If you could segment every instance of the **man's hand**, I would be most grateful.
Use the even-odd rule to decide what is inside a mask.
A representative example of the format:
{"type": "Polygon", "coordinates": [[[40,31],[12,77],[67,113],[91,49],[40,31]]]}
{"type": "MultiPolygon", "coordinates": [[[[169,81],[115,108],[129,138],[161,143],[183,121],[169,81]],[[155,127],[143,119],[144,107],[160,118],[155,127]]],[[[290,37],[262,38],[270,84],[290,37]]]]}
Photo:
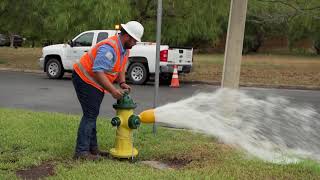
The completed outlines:
{"type": "Polygon", "coordinates": [[[131,90],[131,88],[128,84],[124,83],[120,83],[120,88],[124,90],[126,90],[130,92],[131,90]]]}
{"type": "Polygon", "coordinates": [[[122,98],[123,96],[123,91],[119,89],[115,89],[111,92],[110,92],[113,98],[117,99],[117,100],[122,98]]]}
{"type": "Polygon", "coordinates": [[[122,89],[116,89],[113,85],[109,80],[110,79],[106,78],[104,73],[102,72],[95,72],[95,78],[100,85],[111,94],[113,98],[118,99],[122,98],[123,94],[124,93],[122,89]]]}

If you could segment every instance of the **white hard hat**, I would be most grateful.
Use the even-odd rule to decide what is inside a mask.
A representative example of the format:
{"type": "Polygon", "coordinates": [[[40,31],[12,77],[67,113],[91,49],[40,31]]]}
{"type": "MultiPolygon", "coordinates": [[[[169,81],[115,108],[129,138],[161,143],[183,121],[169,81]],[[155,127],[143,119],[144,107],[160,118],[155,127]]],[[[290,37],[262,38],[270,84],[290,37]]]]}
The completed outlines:
{"type": "Polygon", "coordinates": [[[142,37],[144,32],[144,28],[139,22],[135,21],[130,21],[125,24],[121,24],[121,27],[132,37],[139,42],[141,42],[141,37],[142,37]]]}

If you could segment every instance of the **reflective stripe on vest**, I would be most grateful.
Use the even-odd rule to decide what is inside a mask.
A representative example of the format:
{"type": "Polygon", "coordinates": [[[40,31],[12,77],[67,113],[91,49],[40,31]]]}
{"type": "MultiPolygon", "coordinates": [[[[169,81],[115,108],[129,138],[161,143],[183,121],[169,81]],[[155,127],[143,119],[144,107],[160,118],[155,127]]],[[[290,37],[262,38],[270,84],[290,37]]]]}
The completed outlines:
{"type": "MultiPolygon", "coordinates": [[[[98,87],[102,89],[105,89],[93,78],[92,78],[82,65],[79,61],[78,63],[75,64],[79,67],[79,69],[83,74],[86,78],[87,78],[98,87]]],[[[116,72],[115,72],[116,74],[118,73],[116,72]]],[[[107,73],[110,74],[112,73],[107,73]]]]}
{"type": "Polygon", "coordinates": [[[80,70],[83,74],[84,75],[91,81],[101,88],[102,88],[96,80],[89,75],[89,74],[84,68],[81,63],[76,63],[78,66],[80,70]]]}

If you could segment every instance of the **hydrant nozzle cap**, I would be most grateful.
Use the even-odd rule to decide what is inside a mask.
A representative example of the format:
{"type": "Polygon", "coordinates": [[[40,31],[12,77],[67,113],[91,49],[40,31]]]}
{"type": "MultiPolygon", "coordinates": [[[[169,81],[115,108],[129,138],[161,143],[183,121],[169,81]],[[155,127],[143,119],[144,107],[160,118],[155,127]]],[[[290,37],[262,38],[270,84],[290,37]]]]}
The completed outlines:
{"type": "Polygon", "coordinates": [[[128,95],[129,94],[125,92],[122,98],[116,101],[118,102],[114,104],[113,103],[113,107],[116,109],[135,109],[137,107],[136,103],[134,103],[133,99],[128,95]]]}
{"type": "Polygon", "coordinates": [[[128,125],[130,129],[137,129],[140,125],[140,120],[139,116],[135,115],[131,115],[128,120],[128,125]]]}
{"type": "Polygon", "coordinates": [[[120,118],[118,117],[113,117],[111,120],[112,127],[113,126],[118,126],[116,127],[120,126],[121,122],[120,118]]]}

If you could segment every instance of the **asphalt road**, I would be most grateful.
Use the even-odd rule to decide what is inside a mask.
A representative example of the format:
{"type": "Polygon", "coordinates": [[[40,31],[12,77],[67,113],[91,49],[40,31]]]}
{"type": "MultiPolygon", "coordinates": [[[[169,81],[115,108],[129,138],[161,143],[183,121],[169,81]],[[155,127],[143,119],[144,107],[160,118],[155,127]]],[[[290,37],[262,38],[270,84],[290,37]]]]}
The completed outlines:
{"type": "MultiPolygon", "coordinates": [[[[81,114],[81,108],[74,91],[71,79],[67,77],[61,80],[52,80],[47,78],[45,74],[13,72],[0,71],[0,107],[27,109],[38,111],[60,112],[74,114],[81,114]]],[[[270,89],[256,88],[241,88],[241,89],[258,98],[263,99],[267,96],[284,96],[293,103],[298,104],[311,104],[319,113],[320,107],[320,91],[302,90],[270,89]]],[[[218,87],[209,85],[199,84],[181,84],[181,88],[171,88],[167,86],[161,85],[159,89],[159,97],[158,104],[163,105],[170,102],[174,102],[191,96],[199,92],[212,92],[218,89],[218,87]]],[[[131,95],[138,105],[135,111],[138,113],[145,109],[152,108],[153,106],[154,92],[154,87],[152,83],[141,86],[132,86],[133,88],[131,95]]],[[[115,101],[110,95],[106,94],[100,110],[100,115],[110,117],[114,116],[115,112],[112,105],[115,101]]]]}

